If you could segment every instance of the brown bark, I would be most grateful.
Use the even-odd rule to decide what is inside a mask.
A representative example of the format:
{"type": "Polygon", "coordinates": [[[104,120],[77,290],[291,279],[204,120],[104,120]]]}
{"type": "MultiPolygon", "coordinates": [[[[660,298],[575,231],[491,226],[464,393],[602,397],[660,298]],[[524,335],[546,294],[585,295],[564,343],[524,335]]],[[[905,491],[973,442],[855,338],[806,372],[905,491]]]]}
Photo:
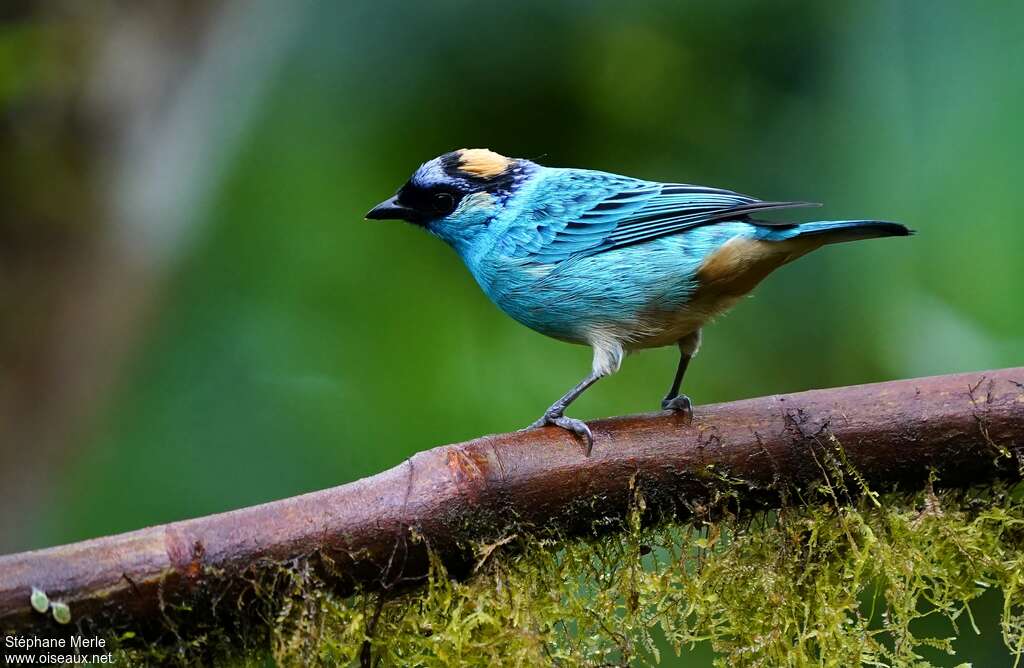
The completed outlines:
{"type": "Polygon", "coordinates": [[[1024,448],[1024,367],[771,396],[696,408],[692,425],[677,416],[658,414],[616,418],[591,422],[596,444],[589,459],[569,433],[553,428],[491,436],[418,453],[397,467],[368,478],[323,491],[243,509],[54,548],[0,557],[0,630],[51,634],[57,627],[50,617],[31,610],[30,595],[33,586],[70,605],[73,620],[100,630],[121,622],[139,630],[158,625],[175,603],[214,606],[232,586],[308,557],[344,592],[356,586],[380,590],[423,578],[428,545],[456,574],[469,563],[468,542],[495,539],[510,531],[546,531],[568,536],[594,531],[594,521],[626,513],[633,484],[641,488],[650,509],[682,516],[712,505],[716,493],[727,487],[743,506],[777,505],[785,490],[804,488],[822,478],[830,463],[841,459],[875,489],[917,489],[934,470],[941,485],[963,486],[1019,477],[1018,448],[1024,448]]]}

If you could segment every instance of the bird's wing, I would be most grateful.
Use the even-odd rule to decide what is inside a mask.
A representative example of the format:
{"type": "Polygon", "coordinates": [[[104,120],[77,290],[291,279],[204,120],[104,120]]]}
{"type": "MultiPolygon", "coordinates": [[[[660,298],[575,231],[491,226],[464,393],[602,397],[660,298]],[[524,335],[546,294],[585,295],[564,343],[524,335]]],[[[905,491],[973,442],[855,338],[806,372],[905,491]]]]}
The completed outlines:
{"type": "Polygon", "coordinates": [[[818,205],[804,202],[768,202],[727,190],[684,184],[666,184],[637,180],[594,172],[585,172],[581,175],[564,176],[544,186],[532,200],[537,203],[526,216],[520,217],[518,254],[537,264],[556,263],[569,258],[587,256],[681,232],[695,227],[723,221],[743,220],[751,214],[764,211],[818,205]]]}

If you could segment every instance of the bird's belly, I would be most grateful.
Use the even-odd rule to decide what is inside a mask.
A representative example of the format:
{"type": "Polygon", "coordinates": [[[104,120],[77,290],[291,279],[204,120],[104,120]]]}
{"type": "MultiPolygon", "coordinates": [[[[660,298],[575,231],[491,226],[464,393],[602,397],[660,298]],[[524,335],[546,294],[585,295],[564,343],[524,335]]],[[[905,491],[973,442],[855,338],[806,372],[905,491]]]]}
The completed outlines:
{"type": "Polygon", "coordinates": [[[698,330],[715,317],[723,313],[734,305],[740,296],[720,296],[713,299],[702,299],[700,295],[696,295],[694,299],[681,308],[670,310],[660,310],[655,303],[646,311],[640,314],[640,326],[635,328],[632,337],[626,339],[626,349],[633,350],[661,347],[675,344],[688,335],[698,330]]]}
{"type": "Polygon", "coordinates": [[[519,322],[545,335],[571,343],[589,344],[596,338],[610,337],[622,343],[626,350],[635,350],[672,345],[703,326],[711,319],[728,309],[739,299],[740,295],[686,295],[688,288],[680,286],[678,290],[656,296],[646,295],[646,299],[622,300],[615,294],[591,295],[589,299],[580,299],[579,293],[560,293],[555,297],[540,290],[530,291],[514,299],[496,299],[497,304],[519,322]]]}

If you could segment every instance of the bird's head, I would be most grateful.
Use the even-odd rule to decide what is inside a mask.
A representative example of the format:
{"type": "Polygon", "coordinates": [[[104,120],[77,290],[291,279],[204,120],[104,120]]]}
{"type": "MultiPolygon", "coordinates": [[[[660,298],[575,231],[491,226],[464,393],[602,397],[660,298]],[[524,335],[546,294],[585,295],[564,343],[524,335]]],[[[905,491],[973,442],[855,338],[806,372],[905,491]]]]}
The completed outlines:
{"type": "Polygon", "coordinates": [[[395,195],[375,207],[366,214],[366,219],[403,220],[423,227],[450,243],[458,249],[478,236],[488,225],[523,179],[537,166],[526,160],[508,158],[487,149],[460,149],[433,159],[421,165],[395,195]]]}

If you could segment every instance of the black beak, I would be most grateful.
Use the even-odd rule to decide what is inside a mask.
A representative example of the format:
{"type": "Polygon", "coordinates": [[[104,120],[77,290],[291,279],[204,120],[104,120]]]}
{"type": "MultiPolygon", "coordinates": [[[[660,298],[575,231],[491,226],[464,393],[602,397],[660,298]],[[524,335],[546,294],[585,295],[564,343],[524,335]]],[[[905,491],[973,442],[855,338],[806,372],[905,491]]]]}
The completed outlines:
{"type": "Polygon", "coordinates": [[[394,196],[376,206],[367,213],[365,219],[382,220],[401,220],[412,222],[415,217],[415,211],[398,203],[397,196],[394,196]]]}

